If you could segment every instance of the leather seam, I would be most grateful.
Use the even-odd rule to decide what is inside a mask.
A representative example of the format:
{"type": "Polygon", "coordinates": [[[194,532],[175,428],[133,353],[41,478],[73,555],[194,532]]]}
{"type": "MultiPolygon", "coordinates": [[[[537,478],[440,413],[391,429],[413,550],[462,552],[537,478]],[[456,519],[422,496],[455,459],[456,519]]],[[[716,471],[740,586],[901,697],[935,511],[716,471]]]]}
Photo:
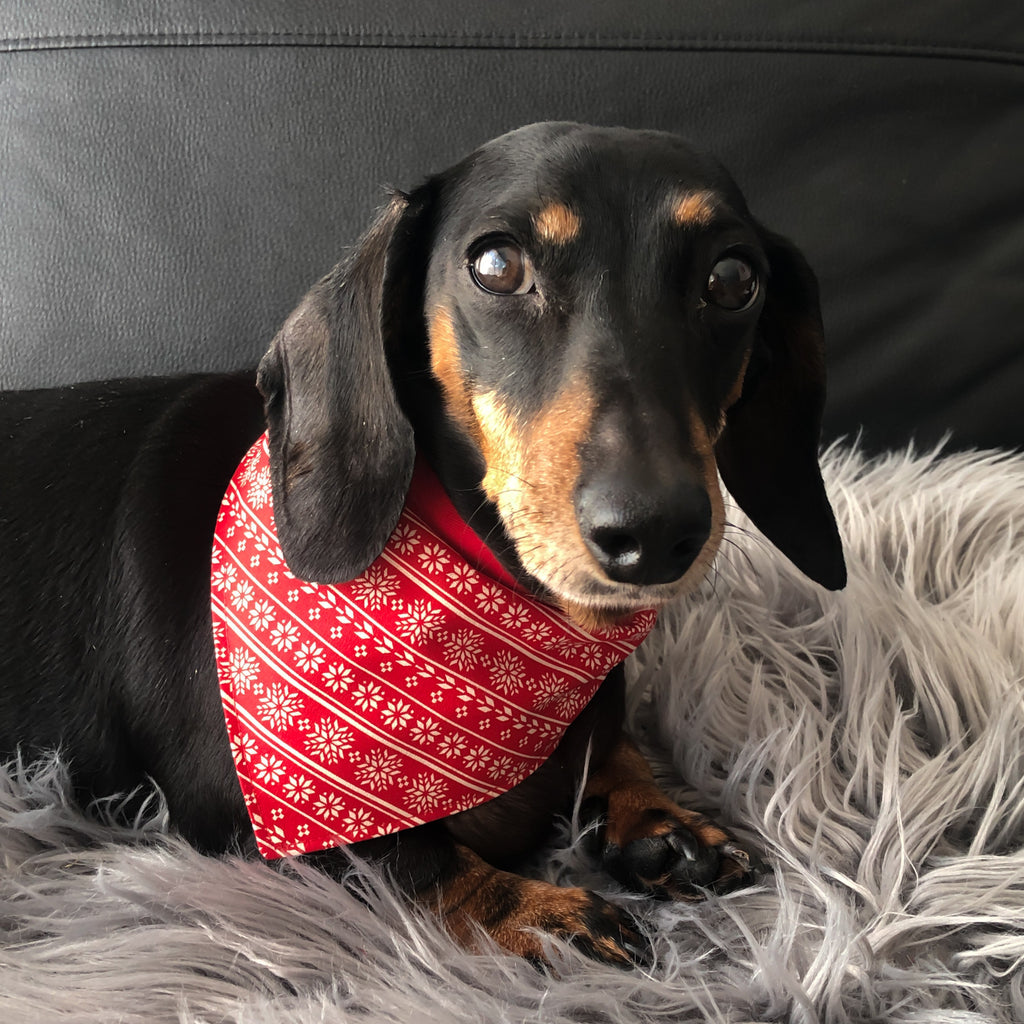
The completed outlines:
{"type": "Polygon", "coordinates": [[[325,30],[321,31],[197,31],[23,36],[0,39],[0,51],[13,52],[82,49],[151,47],[268,47],[281,46],[338,48],[547,49],[725,52],[747,52],[936,58],[1015,64],[1024,64],[1024,50],[893,40],[873,42],[810,37],[787,39],[764,36],[696,36],[634,35],[606,36],[599,33],[406,33],[325,30]]]}

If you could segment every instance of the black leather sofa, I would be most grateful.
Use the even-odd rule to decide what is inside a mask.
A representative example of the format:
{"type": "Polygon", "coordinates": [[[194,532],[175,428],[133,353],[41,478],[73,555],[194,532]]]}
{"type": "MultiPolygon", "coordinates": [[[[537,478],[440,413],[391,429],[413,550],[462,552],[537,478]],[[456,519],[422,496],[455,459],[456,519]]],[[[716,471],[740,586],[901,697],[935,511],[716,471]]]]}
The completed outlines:
{"type": "Polygon", "coordinates": [[[353,242],[389,184],[408,186],[490,136],[531,120],[555,118],[675,129],[717,154],[734,172],[759,217],[801,244],[820,277],[831,354],[826,439],[862,430],[870,448],[932,442],[951,430],[954,446],[1020,446],[1024,440],[1024,19],[1019,3],[970,4],[959,0],[839,0],[826,4],[767,1],[521,0],[516,5],[388,0],[220,1],[19,0],[0,9],[0,387],[33,387],[104,377],[230,368],[254,364],[298,296],[353,242]]]}

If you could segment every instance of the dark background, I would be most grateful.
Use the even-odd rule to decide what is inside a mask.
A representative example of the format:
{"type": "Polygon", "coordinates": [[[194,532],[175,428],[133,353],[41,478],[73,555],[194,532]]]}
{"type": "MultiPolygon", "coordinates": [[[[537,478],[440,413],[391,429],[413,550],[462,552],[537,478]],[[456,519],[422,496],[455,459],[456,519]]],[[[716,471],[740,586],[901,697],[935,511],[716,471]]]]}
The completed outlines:
{"type": "Polygon", "coordinates": [[[825,439],[861,432],[869,449],[934,442],[950,431],[953,446],[1024,446],[1024,9],[1018,0],[981,5],[953,0],[838,0],[825,4],[766,0],[478,3],[336,2],[31,2],[0,6],[0,387],[40,386],[104,377],[253,366],[297,298],[354,242],[389,184],[408,187],[492,135],[532,120],[555,118],[674,129],[722,158],[742,186],[757,216],[801,245],[820,277],[829,347],[830,393],[825,439]]]}

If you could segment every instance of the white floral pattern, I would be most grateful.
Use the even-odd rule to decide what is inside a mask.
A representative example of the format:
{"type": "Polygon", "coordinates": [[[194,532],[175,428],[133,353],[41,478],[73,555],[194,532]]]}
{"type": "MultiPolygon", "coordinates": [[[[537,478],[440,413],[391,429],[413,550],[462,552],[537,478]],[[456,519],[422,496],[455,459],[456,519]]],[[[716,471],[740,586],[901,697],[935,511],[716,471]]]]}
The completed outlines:
{"type": "Polygon", "coordinates": [[[282,683],[274,683],[270,689],[259,701],[257,705],[257,712],[260,718],[273,728],[280,730],[291,726],[302,710],[302,701],[299,695],[282,683]]]}
{"type": "Polygon", "coordinates": [[[418,600],[410,603],[406,609],[400,613],[397,622],[397,628],[404,638],[415,644],[419,644],[439,627],[443,621],[444,616],[442,610],[434,606],[428,600],[418,600]]]}
{"type": "Polygon", "coordinates": [[[421,814],[431,811],[438,806],[443,797],[446,788],[444,780],[439,776],[432,774],[423,774],[412,780],[408,788],[408,796],[413,807],[421,814]]]}
{"type": "Polygon", "coordinates": [[[325,763],[332,764],[339,762],[354,745],[354,732],[334,718],[325,718],[316,723],[307,734],[307,747],[310,753],[325,763]]]}
{"type": "Polygon", "coordinates": [[[227,669],[231,676],[235,687],[242,692],[248,691],[259,675],[260,663],[249,651],[239,648],[232,651],[229,657],[227,669]]]}
{"type": "Polygon", "coordinates": [[[249,621],[252,628],[258,631],[262,631],[268,629],[273,619],[274,615],[273,606],[269,601],[263,600],[255,603],[249,614],[249,621]]]}
{"type": "Polygon", "coordinates": [[[266,437],[252,447],[236,473],[218,518],[210,573],[215,646],[231,749],[259,848],[267,858],[320,850],[413,826],[471,807],[506,791],[536,769],[551,754],[568,724],[591,697],[605,674],[634,648],[653,625],[653,613],[640,613],[620,629],[591,634],[570,623],[559,611],[529,600],[455,514],[432,474],[418,464],[405,510],[384,553],[357,579],[342,585],[319,585],[297,580],[284,564],[274,526],[266,437]]]}
{"type": "Polygon", "coordinates": [[[402,760],[398,754],[385,749],[379,749],[370,752],[356,768],[355,774],[359,781],[375,790],[379,790],[393,783],[400,774],[402,766],[402,760]]]}
{"type": "Polygon", "coordinates": [[[451,666],[461,672],[471,668],[479,662],[483,652],[484,638],[479,632],[471,629],[461,629],[452,633],[448,638],[443,641],[446,655],[451,666]]]}
{"type": "Polygon", "coordinates": [[[385,567],[380,565],[374,564],[360,577],[351,584],[353,596],[363,604],[369,611],[377,611],[389,604],[399,591],[399,582],[396,576],[385,567]]]}

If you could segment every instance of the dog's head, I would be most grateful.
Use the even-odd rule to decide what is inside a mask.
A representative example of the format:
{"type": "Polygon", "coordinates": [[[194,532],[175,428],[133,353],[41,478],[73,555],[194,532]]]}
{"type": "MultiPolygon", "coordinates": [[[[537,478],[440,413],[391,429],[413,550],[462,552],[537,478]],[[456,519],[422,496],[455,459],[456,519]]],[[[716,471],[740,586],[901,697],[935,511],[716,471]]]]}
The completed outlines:
{"type": "Polygon", "coordinates": [[[808,576],[831,589],[846,582],[842,548],[816,461],[824,386],[822,330],[815,279],[797,249],[753,220],[737,187],[718,164],[665,133],[550,123],[529,126],[494,140],[409,195],[396,195],[347,261],[316,286],[284,326],[261,366],[259,379],[267,404],[277,522],[285,554],[295,574],[320,581],[349,580],[380,553],[402,509],[416,442],[427,451],[458,504],[476,514],[506,558],[581,619],[594,623],[670,599],[706,574],[723,536],[725,517],[717,474],[760,530],[808,576]]]}

